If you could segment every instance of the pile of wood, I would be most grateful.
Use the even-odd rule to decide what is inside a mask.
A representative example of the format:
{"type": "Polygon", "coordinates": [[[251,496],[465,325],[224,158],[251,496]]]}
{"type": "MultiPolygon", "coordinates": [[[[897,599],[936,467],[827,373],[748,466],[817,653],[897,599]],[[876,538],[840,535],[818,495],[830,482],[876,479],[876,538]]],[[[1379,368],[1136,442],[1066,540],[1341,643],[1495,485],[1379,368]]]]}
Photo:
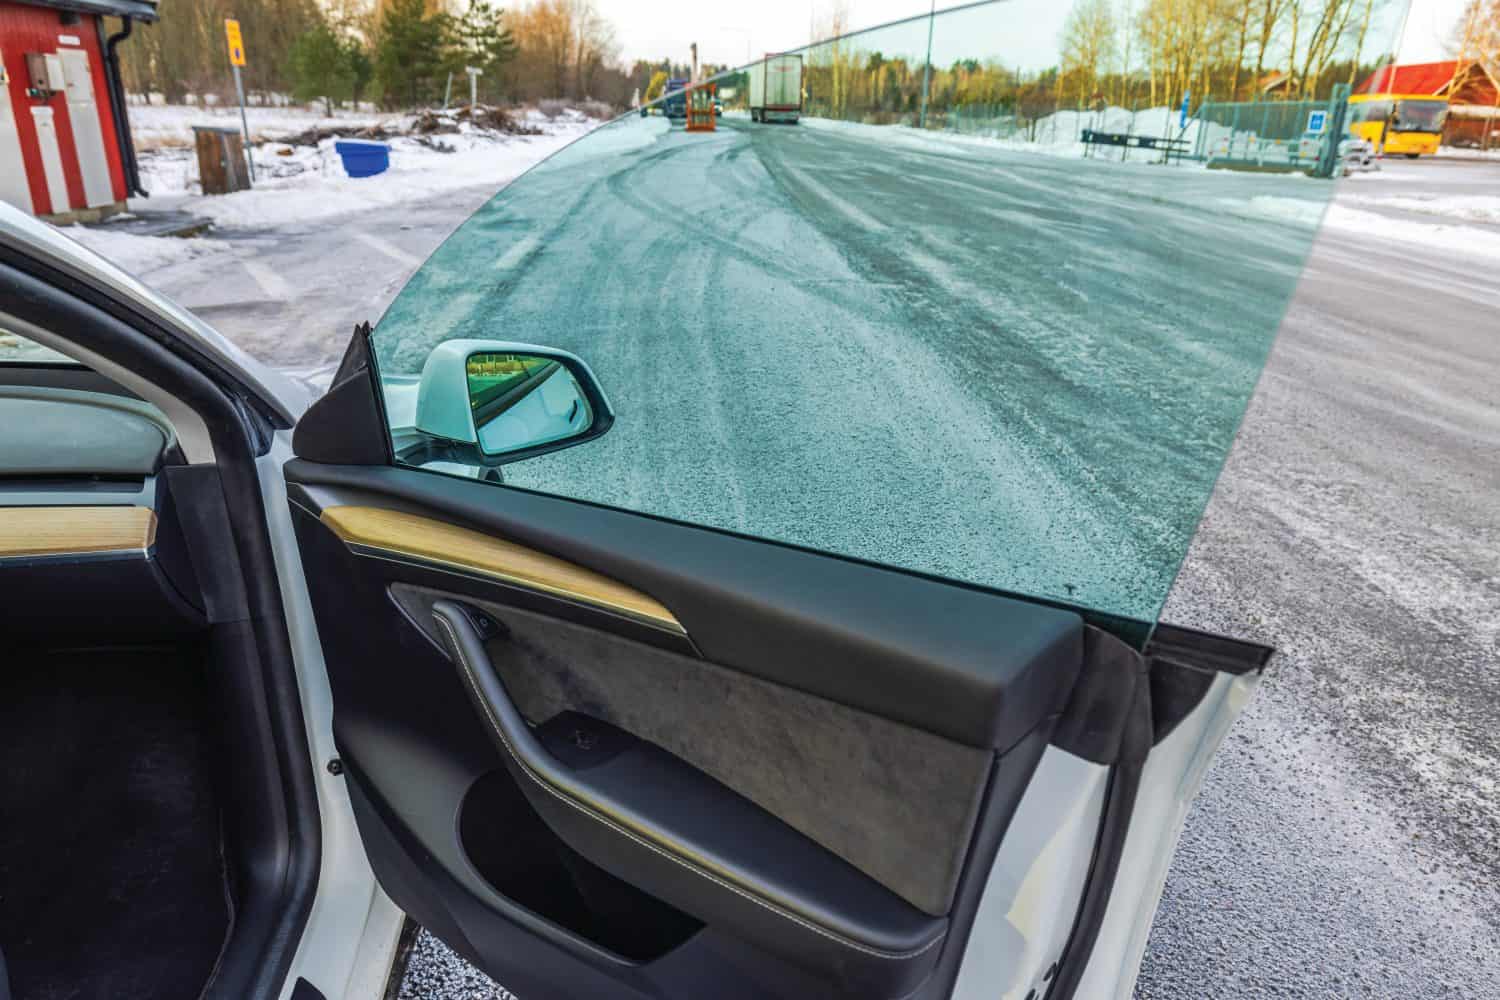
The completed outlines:
{"type": "Polygon", "coordinates": [[[444,110],[422,109],[409,118],[394,119],[371,125],[317,126],[275,141],[292,146],[315,145],[326,139],[355,139],[383,141],[402,136],[428,137],[459,132],[461,123],[468,122],[475,129],[509,135],[541,135],[543,130],[529,125],[506,109],[481,104],[444,110]]]}

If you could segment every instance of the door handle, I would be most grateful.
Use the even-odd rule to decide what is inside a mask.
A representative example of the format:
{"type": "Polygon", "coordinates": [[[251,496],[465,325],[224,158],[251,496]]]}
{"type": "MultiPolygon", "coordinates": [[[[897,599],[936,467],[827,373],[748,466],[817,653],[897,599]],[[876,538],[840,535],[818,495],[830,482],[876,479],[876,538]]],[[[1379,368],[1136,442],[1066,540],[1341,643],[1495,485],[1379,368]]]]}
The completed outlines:
{"type": "Polygon", "coordinates": [[[508,771],[553,832],[593,863],[711,924],[720,919],[771,948],[825,964],[830,947],[846,961],[853,956],[870,959],[889,976],[898,967],[909,975],[932,959],[946,930],[946,919],[922,913],[862,872],[720,782],[657,745],[622,734],[619,743],[593,760],[573,768],[548,749],[549,725],[533,730],[510,696],[489,655],[476,614],[455,600],[441,599],[430,606],[436,630],[500,750],[508,771]]]}

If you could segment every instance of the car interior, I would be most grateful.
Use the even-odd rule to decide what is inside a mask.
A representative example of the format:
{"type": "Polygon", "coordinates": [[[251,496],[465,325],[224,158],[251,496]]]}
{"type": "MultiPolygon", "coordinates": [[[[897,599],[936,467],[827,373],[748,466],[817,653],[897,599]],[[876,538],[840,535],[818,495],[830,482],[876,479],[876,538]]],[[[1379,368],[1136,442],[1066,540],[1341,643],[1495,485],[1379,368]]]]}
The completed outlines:
{"type": "Polygon", "coordinates": [[[256,708],[262,676],[216,466],[187,464],[172,425],[156,407],[87,367],[52,361],[0,364],[0,632],[7,639],[0,688],[0,988],[25,999],[198,997],[215,975],[237,976],[227,945],[239,918],[254,924],[261,861],[279,835],[263,814],[271,799],[256,708]]]}
{"type": "Polygon", "coordinates": [[[159,411],[102,377],[80,368],[0,366],[0,423],[13,430],[0,439],[0,576],[8,662],[0,680],[0,936],[14,993],[26,997],[119,997],[194,996],[208,979],[231,923],[233,897],[221,813],[230,733],[216,721],[214,703],[228,695],[225,673],[233,669],[234,629],[213,626],[176,495],[196,498],[202,487],[187,470],[171,426],[159,411]]]}

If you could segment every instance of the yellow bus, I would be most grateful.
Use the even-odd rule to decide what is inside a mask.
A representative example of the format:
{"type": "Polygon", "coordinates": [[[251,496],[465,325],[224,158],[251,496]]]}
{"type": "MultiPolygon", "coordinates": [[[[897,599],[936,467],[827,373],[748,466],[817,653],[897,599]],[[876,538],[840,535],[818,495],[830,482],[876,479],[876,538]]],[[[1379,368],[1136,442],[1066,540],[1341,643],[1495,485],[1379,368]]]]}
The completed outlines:
{"type": "Polygon", "coordinates": [[[1432,155],[1437,152],[1449,105],[1445,98],[1428,95],[1402,94],[1354,94],[1349,99],[1349,132],[1355,136],[1368,140],[1377,152],[1416,158],[1421,155],[1432,155]]]}

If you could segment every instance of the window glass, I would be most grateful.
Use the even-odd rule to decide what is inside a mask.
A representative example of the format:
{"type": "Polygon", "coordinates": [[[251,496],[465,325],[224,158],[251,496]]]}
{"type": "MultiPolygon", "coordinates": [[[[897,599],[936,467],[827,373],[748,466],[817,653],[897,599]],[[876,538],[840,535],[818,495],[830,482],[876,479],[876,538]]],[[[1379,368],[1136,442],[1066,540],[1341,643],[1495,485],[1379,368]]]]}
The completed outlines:
{"type": "MultiPolygon", "coordinates": [[[[1334,181],[1310,178],[1320,154],[1297,137],[1326,100],[1277,103],[1293,138],[1267,137],[1267,109],[1224,112],[1200,129],[1159,65],[1106,3],[1017,0],[973,5],[830,41],[799,52],[801,81],[779,56],[716,78],[723,114],[713,131],[688,131],[684,100],[626,115],[574,143],[509,186],[451,236],[392,303],[373,335],[397,452],[412,464],[875,561],[1152,623],[1177,573],[1290,299],[1334,181]],[[474,446],[474,428],[419,425],[420,395],[433,396],[451,342],[535,344],[572,353],[592,368],[614,413],[608,435],[512,463],[474,446]],[[1090,30],[1107,37],[1101,51],[1080,44],[1090,30]]],[[[560,382],[550,425],[585,438],[587,421],[605,410],[579,383],[560,382]]],[[[1382,51],[1391,31],[1375,26],[1367,50],[1382,51]]]]}
{"type": "Polygon", "coordinates": [[[1420,100],[1403,100],[1397,103],[1397,115],[1394,125],[1395,131],[1441,132],[1448,110],[1448,102],[1441,100],[1426,101],[1420,100]]]}
{"type": "Polygon", "coordinates": [[[73,359],[54,350],[36,343],[29,339],[0,328],[0,364],[60,364],[73,365],[77,364],[73,359]]]}

